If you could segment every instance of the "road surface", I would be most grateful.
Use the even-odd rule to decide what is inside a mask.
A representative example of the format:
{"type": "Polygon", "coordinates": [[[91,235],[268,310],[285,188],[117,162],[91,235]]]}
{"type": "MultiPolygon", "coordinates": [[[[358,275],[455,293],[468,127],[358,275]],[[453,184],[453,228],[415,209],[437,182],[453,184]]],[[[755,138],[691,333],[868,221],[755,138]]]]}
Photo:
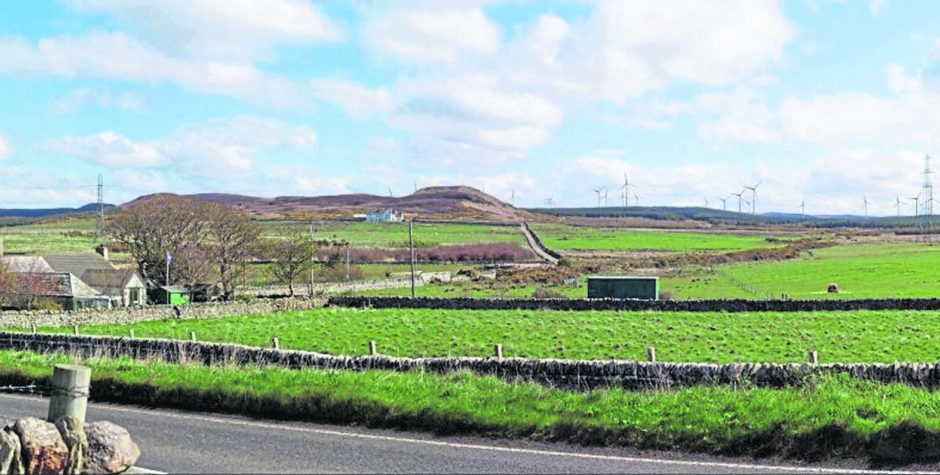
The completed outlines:
{"type": "MultiPolygon", "coordinates": [[[[303,423],[257,420],[233,416],[185,412],[91,403],[88,409],[87,420],[108,420],[128,429],[142,453],[137,465],[146,469],[175,473],[259,473],[263,472],[344,473],[754,473],[848,473],[861,466],[856,462],[827,467],[813,466],[787,466],[778,462],[729,459],[657,452],[644,452],[623,448],[588,448],[559,444],[460,437],[437,437],[427,434],[303,423]]],[[[0,423],[5,424],[18,417],[31,416],[44,418],[48,409],[48,400],[36,396],[0,394],[0,423]]],[[[917,470],[938,468],[927,466],[917,470]]]]}

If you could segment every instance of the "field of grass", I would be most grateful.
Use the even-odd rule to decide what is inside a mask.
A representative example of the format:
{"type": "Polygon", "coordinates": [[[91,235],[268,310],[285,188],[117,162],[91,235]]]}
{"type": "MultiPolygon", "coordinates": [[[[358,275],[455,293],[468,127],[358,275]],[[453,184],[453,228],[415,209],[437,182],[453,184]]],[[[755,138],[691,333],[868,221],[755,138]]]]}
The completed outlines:
{"type": "MultiPolygon", "coordinates": [[[[940,246],[930,246],[916,243],[889,242],[885,243],[848,245],[813,250],[811,255],[805,252],[800,259],[783,261],[734,264],[720,267],[728,276],[775,297],[783,293],[794,299],[837,298],[940,297],[940,277],[935,270],[940,267],[940,246]],[[825,291],[830,283],[837,283],[841,293],[829,294],[825,291]]],[[[734,285],[731,280],[712,272],[691,270],[673,278],[663,279],[663,290],[677,299],[753,297],[734,285]]]]}
{"type": "Polygon", "coordinates": [[[94,231],[83,230],[73,233],[66,229],[44,229],[38,228],[26,229],[19,227],[11,227],[3,229],[4,250],[7,253],[45,254],[54,253],[87,253],[94,252],[95,241],[94,236],[94,231]]]}
{"type": "MultiPolygon", "coordinates": [[[[559,250],[623,250],[627,249],[644,250],[695,251],[711,250],[716,251],[730,251],[743,249],[781,247],[786,242],[768,242],[766,236],[662,231],[643,231],[627,229],[577,227],[553,224],[535,223],[530,226],[548,248],[559,250]]],[[[792,237],[780,239],[792,239],[792,237]]]]}
{"type": "Polygon", "coordinates": [[[311,370],[292,371],[274,367],[260,368],[209,367],[106,359],[78,360],[63,356],[44,356],[27,352],[0,352],[0,384],[49,384],[54,363],[81,363],[92,367],[91,399],[96,400],[290,419],[434,431],[443,434],[472,434],[516,438],[535,438],[586,444],[634,446],[756,456],[783,455],[804,459],[867,457],[884,460],[885,455],[912,460],[932,453],[940,436],[940,393],[894,384],[884,385],[841,377],[822,378],[798,388],[777,389],[710,387],[634,392],[613,388],[579,393],[461,373],[443,376],[424,373],[397,373],[374,371],[359,373],[311,370]]]}
{"type": "MultiPolygon", "coordinates": [[[[498,284],[494,280],[488,279],[478,282],[459,281],[441,284],[429,284],[416,288],[415,297],[471,297],[494,298],[519,298],[548,297],[583,298],[587,296],[586,278],[579,278],[577,285],[545,285],[533,283],[525,284],[498,284]]],[[[372,296],[411,296],[411,288],[387,288],[354,292],[355,295],[372,296]]],[[[459,266],[459,268],[466,268],[466,266],[459,266]]]]}
{"type": "MultiPolygon", "coordinates": [[[[726,313],[507,311],[459,311],[455,310],[322,308],[309,311],[201,320],[170,320],[142,322],[130,325],[82,326],[82,334],[125,336],[132,327],[137,337],[187,339],[193,330],[200,341],[237,343],[257,347],[269,346],[271,337],[278,337],[282,347],[339,355],[365,355],[368,341],[376,341],[380,353],[392,356],[427,357],[458,356],[489,357],[495,343],[503,344],[506,357],[608,360],[644,360],[646,346],[656,346],[659,360],[673,362],[730,363],[805,362],[808,350],[817,349],[821,362],[857,363],[938,362],[936,339],[940,338],[940,323],[934,312],[878,311],[787,313],[726,313]]],[[[40,332],[71,332],[71,328],[39,328],[40,332]]]]}
{"type": "MultiPolygon", "coordinates": [[[[516,226],[495,226],[460,224],[442,224],[414,223],[414,239],[416,246],[429,247],[440,245],[495,243],[506,242],[526,245],[525,239],[516,226]]],[[[403,223],[317,222],[313,225],[315,239],[322,240],[347,241],[353,247],[398,248],[408,247],[408,223],[403,223]]],[[[310,223],[274,221],[264,221],[260,223],[265,227],[267,236],[276,236],[278,226],[298,226],[306,230],[310,229],[310,223]]]]}

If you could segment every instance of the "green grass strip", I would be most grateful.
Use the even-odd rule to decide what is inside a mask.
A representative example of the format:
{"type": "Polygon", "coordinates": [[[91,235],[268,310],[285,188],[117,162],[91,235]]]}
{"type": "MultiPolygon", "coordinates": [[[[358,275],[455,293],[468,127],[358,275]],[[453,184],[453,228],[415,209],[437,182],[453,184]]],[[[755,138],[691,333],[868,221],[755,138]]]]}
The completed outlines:
{"type": "MultiPolygon", "coordinates": [[[[176,320],[152,321],[126,325],[82,326],[82,334],[126,336],[132,328],[137,338],[163,338],[188,340],[190,331],[195,332],[199,341],[242,344],[257,347],[270,347],[271,338],[278,337],[282,348],[312,351],[337,355],[365,355],[368,341],[376,341],[381,354],[406,357],[491,357],[494,344],[503,344],[505,357],[610,360],[645,360],[645,347],[655,346],[660,361],[711,363],[806,363],[808,350],[816,349],[821,363],[937,362],[936,341],[940,333],[940,322],[935,312],[879,311],[782,313],[582,312],[546,311],[476,311],[409,309],[364,309],[324,308],[308,311],[200,320],[176,320]]],[[[41,332],[73,332],[68,328],[40,328],[41,332]]]]}
{"type": "MultiPolygon", "coordinates": [[[[937,460],[940,455],[940,393],[894,384],[883,385],[844,377],[822,378],[802,388],[775,389],[708,387],[640,392],[607,389],[584,393],[562,391],[524,383],[510,383],[466,373],[443,376],[424,373],[290,371],[274,367],[258,368],[210,367],[134,361],[127,359],[95,359],[80,361],[92,367],[92,398],[96,400],[243,414],[255,416],[432,431],[441,434],[466,434],[565,441],[576,443],[700,451],[732,455],[781,455],[806,459],[857,457],[874,459],[937,460]]],[[[80,362],[68,356],[46,356],[28,352],[0,352],[0,384],[48,383],[54,363],[80,362]]]]}

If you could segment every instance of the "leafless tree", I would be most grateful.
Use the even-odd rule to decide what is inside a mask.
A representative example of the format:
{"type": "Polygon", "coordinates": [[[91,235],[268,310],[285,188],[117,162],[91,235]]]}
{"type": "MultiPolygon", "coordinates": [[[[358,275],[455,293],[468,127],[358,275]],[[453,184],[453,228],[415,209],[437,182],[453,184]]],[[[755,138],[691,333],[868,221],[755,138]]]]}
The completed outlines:
{"type": "Polygon", "coordinates": [[[210,261],[213,267],[218,270],[219,282],[222,288],[222,300],[229,300],[233,297],[236,283],[245,273],[247,260],[251,258],[256,240],[260,237],[261,231],[259,226],[251,220],[249,216],[229,208],[216,205],[208,207],[206,217],[206,230],[210,239],[209,252],[210,261]]]}
{"type": "Polygon", "coordinates": [[[275,280],[288,285],[290,297],[294,295],[293,283],[308,272],[317,254],[317,246],[315,240],[305,230],[295,227],[286,227],[278,230],[277,235],[283,238],[272,240],[269,244],[270,248],[269,253],[272,260],[270,271],[275,280]]]}

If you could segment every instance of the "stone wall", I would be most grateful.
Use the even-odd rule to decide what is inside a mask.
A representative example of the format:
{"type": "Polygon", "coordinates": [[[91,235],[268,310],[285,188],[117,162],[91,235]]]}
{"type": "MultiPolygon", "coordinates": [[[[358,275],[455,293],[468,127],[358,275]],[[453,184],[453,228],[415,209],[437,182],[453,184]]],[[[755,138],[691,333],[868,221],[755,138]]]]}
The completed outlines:
{"type": "MultiPolygon", "coordinates": [[[[108,324],[123,324],[151,320],[158,320],[177,317],[173,306],[157,306],[135,307],[108,309],[86,309],[75,311],[54,312],[42,311],[8,311],[0,312],[0,328],[28,328],[32,325],[43,326],[58,326],[108,324]]],[[[182,314],[179,318],[195,319],[266,313],[285,310],[303,310],[317,307],[322,301],[303,299],[259,299],[248,302],[203,303],[178,306],[182,314]]]]}
{"type": "Polygon", "coordinates": [[[671,388],[698,385],[737,385],[745,383],[763,387],[799,386],[813,375],[844,373],[856,378],[888,383],[896,382],[919,387],[940,388],[940,363],[875,364],[707,364],[658,362],[553,360],[478,358],[400,358],[381,356],[348,357],[327,355],[310,352],[255,348],[238,345],[155,339],[137,339],[58,334],[32,334],[0,332],[0,349],[25,350],[47,353],[64,352],[85,356],[128,356],[138,359],[160,358],[170,362],[190,361],[206,364],[275,365],[292,369],[314,368],[351,371],[384,370],[401,372],[419,370],[442,374],[465,370],[484,375],[491,375],[510,381],[520,379],[554,387],[577,389],[616,386],[632,389],[671,388]]]}
{"type": "Polygon", "coordinates": [[[337,296],[328,298],[327,305],[360,308],[410,308],[476,310],[529,310],[600,311],[604,310],[623,311],[715,312],[802,312],[825,311],[888,310],[916,310],[927,311],[940,310],[940,299],[934,298],[915,299],[909,298],[900,299],[762,300],[732,299],[726,300],[687,300],[665,301],[622,299],[498,299],[490,298],[380,297],[337,296]]]}

